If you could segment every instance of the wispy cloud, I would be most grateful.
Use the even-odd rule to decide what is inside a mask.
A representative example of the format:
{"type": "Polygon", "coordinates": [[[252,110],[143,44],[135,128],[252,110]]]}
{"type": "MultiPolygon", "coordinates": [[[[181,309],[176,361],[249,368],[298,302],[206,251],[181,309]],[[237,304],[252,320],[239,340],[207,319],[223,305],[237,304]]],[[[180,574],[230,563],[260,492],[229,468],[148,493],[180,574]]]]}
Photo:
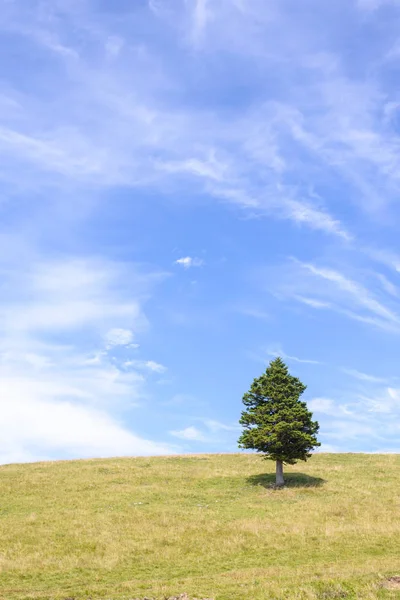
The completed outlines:
{"type": "Polygon", "coordinates": [[[213,195],[245,209],[251,209],[261,216],[270,216],[279,219],[292,221],[300,225],[305,225],[312,229],[336,236],[348,241],[353,237],[338,220],[331,216],[327,210],[312,203],[311,198],[304,198],[300,199],[293,197],[293,191],[280,184],[271,188],[269,192],[264,189],[262,193],[257,191],[251,192],[245,187],[238,186],[233,188],[229,186],[212,187],[209,190],[213,195]]]}
{"type": "Polygon", "coordinates": [[[327,398],[314,398],[307,403],[309,409],[313,412],[326,415],[338,417],[341,412],[342,415],[346,413],[349,414],[347,410],[343,407],[339,406],[334,400],[327,398]]]}
{"type": "Polygon", "coordinates": [[[372,272],[363,273],[366,282],[370,278],[367,284],[357,281],[341,271],[328,267],[320,267],[315,264],[292,260],[283,270],[277,284],[277,291],[287,297],[316,310],[328,310],[336,312],[346,317],[387,331],[400,332],[400,318],[397,304],[394,300],[393,290],[388,291],[387,286],[377,286],[375,281],[380,280],[379,274],[372,272]]]}
{"type": "MultiPolygon", "coordinates": [[[[305,184],[309,174],[321,189],[338,177],[348,183],[354,200],[363,209],[371,210],[394,199],[400,181],[396,167],[400,154],[398,142],[381,115],[388,101],[381,92],[378,81],[357,81],[348,79],[339,56],[326,50],[312,50],[313,42],[295,26],[281,4],[275,1],[267,4],[254,0],[250,3],[201,0],[178,2],[166,8],[159,2],[151,0],[147,14],[149,37],[136,44],[128,38],[111,11],[108,22],[91,4],[64,6],[62,19],[50,3],[45,3],[48,19],[42,20],[38,4],[31,10],[9,3],[2,29],[27,38],[57,55],[63,76],[49,98],[38,90],[36,98],[27,96],[14,81],[9,90],[10,101],[20,105],[20,118],[7,119],[0,131],[0,151],[10,166],[9,158],[42,170],[42,184],[51,174],[69,179],[79,179],[96,187],[116,184],[164,186],[166,176],[183,191],[193,186],[192,177],[202,182],[204,193],[274,218],[286,219],[347,241],[353,235],[335,214],[335,205],[305,184]],[[232,65],[230,56],[242,58],[243,65],[280,73],[280,85],[268,88],[268,94],[256,76],[253,84],[261,100],[229,111],[229,121],[220,106],[207,104],[201,108],[194,102],[185,104],[173,102],[168,90],[181,88],[193,68],[194,53],[181,54],[181,77],[176,70],[172,52],[170,59],[154,44],[154,36],[160,35],[160,23],[184,42],[189,22],[190,36],[199,53],[221,52],[228,68],[232,65]],[[286,38],[276,38],[278,30],[291,31],[286,38]],[[293,73],[301,73],[301,85],[293,83],[293,73]],[[81,45],[79,31],[89,42],[81,45]],[[287,94],[284,81],[292,81],[287,94]],[[74,111],[68,110],[74,98],[74,111]]],[[[17,181],[16,169],[4,170],[3,177],[17,181]]],[[[364,0],[359,6],[377,7],[377,0],[364,0]]],[[[306,27],[310,15],[305,11],[302,26],[306,27]]],[[[204,84],[214,87],[208,78],[204,84]]],[[[35,186],[40,179],[35,173],[35,186]]]]}
{"type": "Polygon", "coordinates": [[[327,309],[332,308],[332,304],[331,303],[315,299],[316,298],[307,297],[299,295],[295,295],[294,298],[300,302],[301,302],[313,308],[320,309],[327,309]]]}
{"type": "Polygon", "coordinates": [[[281,348],[276,348],[270,347],[272,348],[267,349],[267,355],[275,357],[280,357],[283,359],[296,362],[298,363],[318,365],[322,363],[316,360],[300,358],[295,356],[286,354],[281,348]]]}
{"type": "Polygon", "coordinates": [[[223,437],[231,438],[233,436],[235,441],[238,433],[241,429],[240,425],[229,423],[224,423],[214,419],[199,417],[194,419],[194,421],[202,424],[202,428],[191,425],[183,429],[170,431],[170,435],[189,442],[205,442],[211,444],[221,444],[223,437]]]}
{"type": "MultiPolygon", "coordinates": [[[[347,444],[347,448],[349,448],[351,444],[358,440],[362,440],[368,437],[370,441],[377,442],[383,442],[384,438],[379,434],[373,424],[368,424],[345,420],[336,420],[331,422],[329,430],[325,434],[325,438],[335,440],[336,443],[347,444]]],[[[359,451],[363,451],[361,447],[359,451]]]]}
{"type": "Polygon", "coordinates": [[[364,251],[368,256],[374,260],[383,264],[392,269],[398,273],[400,272],[400,256],[394,251],[382,248],[378,249],[374,248],[365,248],[364,251]]]}
{"type": "Polygon", "coordinates": [[[389,294],[397,298],[400,296],[400,292],[399,288],[390,281],[385,275],[381,274],[377,274],[377,278],[381,285],[384,290],[389,294]]]}
{"type": "Polygon", "coordinates": [[[204,265],[204,261],[201,259],[193,257],[187,256],[176,260],[175,263],[179,265],[180,265],[186,269],[188,269],[192,267],[200,267],[204,265]]]}
{"type": "MultiPolygon", "coordinates": [[[[391,415],[397,419],[400,412],[400,390],[392,387],[387,387],[376,390],[374,393],[366,393],[359,396],[360,401],[367,410],[369,412],[375,414],[374,418],[376,419],[376,413],[380,413],[384,415],[391,415]]],[[[390,428],[390,422],[385,425],[390,428]]]]}
{"type": "Polygon", "coordinates": [[[235,432],[241,429],[240,425],[232,424],[226,424],[219,421],[214,420],[210,419],[203,419],[204,426],[208,428],[211,433],[217,433],[222,431],[235,432]]]}
{"type": "Polygon", "coordinates": [[[168,369],[163,365],[154,361],[150,360],[145,361],[145,360],[132,359],[124,362],[123,365],[126,368],[133,368],[142,371],[149,371],[154,373],[161,374],[165,373],[168,369]]]}
{"type": "Polygon", "coordinates": [[[348,375],[357,379],[361,381],[365,381],[373,383],[386,383],[387,381],[386,379],[378,377],[368,374],[361,372],[355,369],[346,368],[342,368],[341,370],[348,375]]]}
{"type": "Polygon", "coordinates": [[[209,0],[192,0],[194,5],[193,12],[193,17],[192,40],[195,45],[200,41],[202,35],[206,27],[208,21],[211,16],[211,9],[209,0]]]}
{"type": "MultiPolygon", "coordinates": [[[[19,183],[18,173],[22,167],[28,175],[24,185],[65,185],[65,181],[78,181],[95,189],[115,185],[150,186],[160,190],[167,185],[186,193],[196,185],[201,193],[226,203],[257,211],[262,216],[288,220],[347,241],[351,235],[322,198],[303,185],[293,186],[293,161],[287,160],[287,136],[292,136],[295,144],[313,137],[301,131],[302,112],[272,97],[258,105],[231,112],[228,124],[224,111],[171,102],[168,90],[181,87],[192,70],[193,54],[184,55],[182,66],[182,79],[178,78],[174,60],[168,61],[164,53],[160,54],[152,39],[136,45],[120,32],[112,18],[108,23],[90,11],[90,2],[79,10],[75,4],[64,8],[64,20],[58,17],[50,3],[45,3],[49,18],[44,21],[37,12],[9,7],[5,29],[34,41],[58,56],[62,77],[50,96],[37,92],[37,97],[28,96],[14,84],[10,90],[10,100],[20,107],[19,118],[6,119],[0,131],[0,152],[9,167],[1,175],[14,185],[19,183]],[[80,45],[78,31],[84,35],[88,45],[80,45]],[[97,61],[88,48],[96,49],[97,61]],[[69,110],[73,98],[74,111],[69,110]]],[[[208,0],[195,0],[164,10],[160,2],[149,2],[149,30],[158,36],[160,18],[166,27],[175,27],[182,35],[188,18],[191,22],[191,38],[201,52],[205,52],[201,42],[209,25],[212,43],[230,44],[240,23],[248,33],[257,31],[257,43],[267,40],[275,19],[280,19],[279,10],[256,3],[246,8],[241,2],[227,3],[221,0],[211,4],[208,0]]],[[[245,56],[252,51],[252,36],[243,35],[243,44],[235,50],[245,56]]],[[[269,51],[266,47],[263,52],[267,59],[269,51]]],[[[305,166],[296,165],[296,172],[305,166]]],[[[309,75],[310,69],[301,65],[309,75]]]]}
{"type": "Polygon", "coordinates": [[[400,414],[400,391],[394,387],[387,387],[380,378],[372,378],[356,371],[356,377],[364,388],[362,392],[352,390],[342,391],[341,398],[335,399],[320,397],[314,398],[307,402],[308,406],[315,414],[320,423],[323,441],[333,440],[337,447],[343,450],[362,451],[392,447],[392,452],[396,452],[396,443],[398,434],[397,425],[400,414]]]}
{"type": "Polygon", "coordinates": [[[397,315],[374,298],[371,295],[366,288],[354,281],[346,277],[342,274],[331,269],[319,268],[311,264],[302,264],[303,268],[307,269],[314,275],[333,283],[338,289],[348,295],[358,304],[365,307],[366,309],[380,317],[392,322],[399,323],[399,318],[397,315]]]}

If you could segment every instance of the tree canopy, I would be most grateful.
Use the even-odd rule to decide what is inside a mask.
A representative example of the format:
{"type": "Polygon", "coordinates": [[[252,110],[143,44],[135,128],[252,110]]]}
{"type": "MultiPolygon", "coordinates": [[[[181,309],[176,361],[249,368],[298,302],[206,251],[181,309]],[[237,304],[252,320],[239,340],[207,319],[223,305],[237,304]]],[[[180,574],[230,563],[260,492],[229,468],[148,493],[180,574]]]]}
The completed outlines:
{"type": "Polygon", "coordinates": [[[239,446],[246,449],[252,449],[264,454],[265,458],[277,461],[277,474],[278,467],[282,468],[282,463],[293,464],[300,460],[307,460],[311,455],[311,451],[320,444],[316,437],[319,430],[318,422],[312,420],[312,414],[308,409],[306,403],[300,399],[307,387],[297,378],[290,374],[287,366],[280,357],[272,360],[264,373],[258,378],[254,379],[249,391],[243,397],[243,403],[246,408],[242,413],[240,423],[245,428],[239,440],[239,446]]]}

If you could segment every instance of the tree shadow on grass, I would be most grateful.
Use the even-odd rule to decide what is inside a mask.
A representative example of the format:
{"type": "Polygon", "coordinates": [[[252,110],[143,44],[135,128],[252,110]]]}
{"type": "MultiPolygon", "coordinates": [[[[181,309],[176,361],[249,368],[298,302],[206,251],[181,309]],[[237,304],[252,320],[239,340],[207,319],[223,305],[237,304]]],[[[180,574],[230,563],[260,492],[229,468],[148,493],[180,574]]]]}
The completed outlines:
{"type": "MultiPolygon", "coordinates": [[[[318,477],[314,477],[301,473],[289,473],[284,475],[285,483],[284,487],[296,488],[300,488],[321,487],[326,481],[323,479],[318,477]]],[[[269,474],[261,473],[263,474],[254,475],[247,478],[248,483],[255,486],[261,486],[268,489],[276,489],[275,480],[275,474],[269,474]]]]}

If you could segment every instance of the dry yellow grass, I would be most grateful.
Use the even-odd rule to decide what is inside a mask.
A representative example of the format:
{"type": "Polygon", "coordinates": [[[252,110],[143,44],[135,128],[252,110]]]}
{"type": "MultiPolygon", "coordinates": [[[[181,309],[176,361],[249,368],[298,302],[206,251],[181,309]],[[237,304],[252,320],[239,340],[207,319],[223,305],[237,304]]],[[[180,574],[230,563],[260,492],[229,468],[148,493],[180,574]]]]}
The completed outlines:
{"type": "Polygon", "coordinates": [[[308,462],[287,469],[289,486],[282,490],[271,489],[273,464],[251,454],[78,461],[4,466],[0,468],[0,596],[2,600],[85,598],[115,600],[149,596],[160,597],[186,592],[191,596],[228,600],[361,598],[367,599],[400,597],[400,590],[384,582],[400,573],[400,455],[316,455],[308,462]]]}

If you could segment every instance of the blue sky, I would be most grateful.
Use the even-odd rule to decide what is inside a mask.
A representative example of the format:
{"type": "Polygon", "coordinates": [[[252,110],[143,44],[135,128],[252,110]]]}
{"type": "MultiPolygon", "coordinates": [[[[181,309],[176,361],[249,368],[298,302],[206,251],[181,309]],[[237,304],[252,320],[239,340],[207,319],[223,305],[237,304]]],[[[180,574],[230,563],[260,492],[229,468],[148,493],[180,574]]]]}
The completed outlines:
{"type": "Polygon", "coordinates": [[[322,451],[400,452],[400,374],[398,364],[400,337],[400,251],[399,247],[400,137],[400,1],[390,0],[0,0],[0,215],[0,462],[99,456],[236,451],[242,395],[274,356],[281,355],[308,386],[305,397],[321,424],[322,451]]]}

